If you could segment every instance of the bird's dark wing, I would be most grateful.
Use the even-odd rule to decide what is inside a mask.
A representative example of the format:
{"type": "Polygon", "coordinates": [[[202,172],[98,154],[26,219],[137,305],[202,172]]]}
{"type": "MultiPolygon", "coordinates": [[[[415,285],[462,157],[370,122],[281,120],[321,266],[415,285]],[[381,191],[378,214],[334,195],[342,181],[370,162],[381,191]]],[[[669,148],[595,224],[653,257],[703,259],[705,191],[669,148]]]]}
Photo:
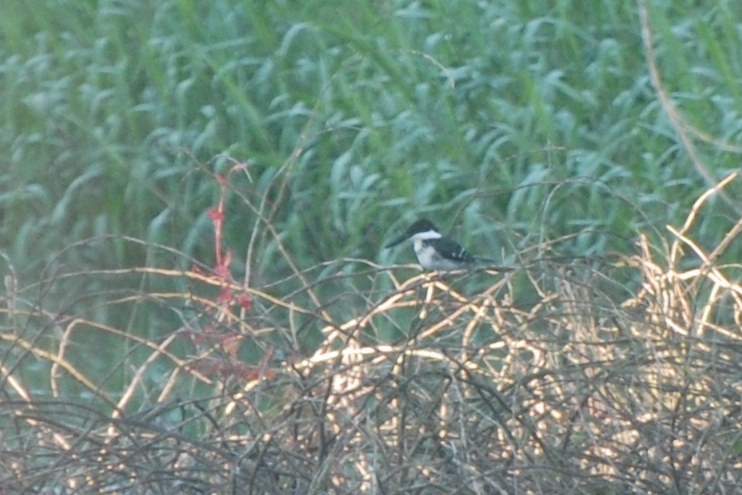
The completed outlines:
{"type": "Polygon", "coordinates": [[[446,258],[467,263],[471,263],[477,260],[456,242],[446,238],[439,238],[437,239],[429,239],[425,241],[425,244],[429,245],[436,249],[436,251],[446,258]]]}

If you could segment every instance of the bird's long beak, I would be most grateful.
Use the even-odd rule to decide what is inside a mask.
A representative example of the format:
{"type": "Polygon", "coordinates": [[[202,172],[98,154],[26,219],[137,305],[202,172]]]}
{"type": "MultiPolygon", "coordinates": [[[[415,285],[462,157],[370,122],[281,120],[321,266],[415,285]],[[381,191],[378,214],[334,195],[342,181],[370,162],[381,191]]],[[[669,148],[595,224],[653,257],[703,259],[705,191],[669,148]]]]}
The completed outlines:
{"type": "Polygon", "coordinates": [[[385,249],[393,247],[403,242],[409,238],[410,237],[406,232],[395,239],[385,246],[385,249]]]}

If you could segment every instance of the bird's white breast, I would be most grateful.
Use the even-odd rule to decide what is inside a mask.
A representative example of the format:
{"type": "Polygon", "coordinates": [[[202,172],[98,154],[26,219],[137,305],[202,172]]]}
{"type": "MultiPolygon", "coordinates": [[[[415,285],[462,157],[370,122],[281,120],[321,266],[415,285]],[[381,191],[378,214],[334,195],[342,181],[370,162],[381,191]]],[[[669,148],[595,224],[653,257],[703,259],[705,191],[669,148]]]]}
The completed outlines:
{"type": "Polygon", "coordinates": [[[418,259],[419,264],[424,268],[429,269],[434,269],[435,259],[438,257],[435,249],[431,246],[425,245],[424,240],[420,239],[414,239],[414,250],[418,259]]]}
{"type": "Polygon", "coordinates": [[[416,238],[413,243],[415,252],[419,263],[424,269],[431,270],[455,270],[461,268],[461,264],[454,261],[443,258],[436,250],[435,248],[425,243],[425,239],[416,238]]]}

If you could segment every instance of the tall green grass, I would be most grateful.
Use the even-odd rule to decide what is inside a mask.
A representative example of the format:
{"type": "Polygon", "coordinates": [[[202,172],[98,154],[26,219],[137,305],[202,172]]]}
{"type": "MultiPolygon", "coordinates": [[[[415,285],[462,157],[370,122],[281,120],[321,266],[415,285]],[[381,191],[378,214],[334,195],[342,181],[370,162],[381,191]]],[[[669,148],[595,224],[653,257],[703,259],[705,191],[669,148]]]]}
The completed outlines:
{"type": "MultiPolygon", "coordinates": [[[[3,160],[0,243],[20,270],[39,270],[53,253],[83,238],[105,234],[124,235],[161,242],[203,259],[209,255],[207,210],[218,193],[210,171],[227,169],[233,160],[250,162],[250,178],[242,185],[256,205],[264,197],[273,202],[268,211],[285,244],[303,267],[348,255],[387,262],[412,258],[378,251],[389,229],[399,229],[418,215],[430,216],[462,238],[504,257],[538,237],[571,236],[559,247],[568,255],[628,250],[639,230],[660,230],[683,219],[692,199],[709,185],[690,160],[650,84],[636,3],[585,6],[578,1],[520,1],[454,5],[447,2],[306,2],[170,1],[26,2],[7,0],[2,18],[0,136],[3,160]]],[[[687,123],[712,137],[734,144],[740,137],[740,5],[722,1],[712,6],[667,1],[651,3],[650,20],[658,66],[666,89],[687,123]]],[[[141,264],[145,260],[121,241],[113,247],[75,255],[66,262],[76,266],[141,264]]],[[[230,212],[227,239],[237,254],[244,252],[257,217],[236,200],[230,212]]],[[[739,167],[739,153],[696,139],[710,178],[739,167]]],[[[274,245],[261,239],[259,270],[266,281],[286,273],[274,245]]],[[[698,225],[711,244],[728,230],[733,214],[726,218],[707,218],[698,225]]]]}
{"type": "Polygon", "coordinates": [[[355,493],[379,461],[379,482],[400,488],[454,484],[482,493],[479,470],[504,487],[560,493],[638,490],[662,493],[685,484],[697,491],[735,486],[734,454],[740,451],[734,379],[738,357],[741,181],[729,174],[740,168],[742,4],[738,1],[647,0],[587,3],[574,0],[424,1],[82,0],[36,1],[4,0],[0,17],[0,257],[5,290],[0,297],[1,422],[13,470],[0,480],[18,492],[86,483],[90,490],[118,490],[148,481],[153,490],[235,491],[238,485],[355,493]],[[428,216],[478,254],[519,266],[513,273],[410,278],[411,270],[390,264],[414,262],[412,249],[383,250],[382,245],[419,216],[428,216]],[[694,206],[694,202],[724,176],[730,181],[694,206]]]}

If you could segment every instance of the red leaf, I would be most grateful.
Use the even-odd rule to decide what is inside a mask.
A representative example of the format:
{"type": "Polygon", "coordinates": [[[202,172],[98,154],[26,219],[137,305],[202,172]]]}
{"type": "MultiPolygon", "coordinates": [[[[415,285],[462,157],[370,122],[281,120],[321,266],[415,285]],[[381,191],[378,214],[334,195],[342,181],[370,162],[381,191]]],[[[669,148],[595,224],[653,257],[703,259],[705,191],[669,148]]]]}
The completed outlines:
{"type": "Polygon", "coordinates": [[[211,220],[216,223],[216,222],[220,222],[224,220],[224,212],[216,208],[212,208],[208,210],[208,215],[211,220]]]}
{"type": "Polygon", "coordinates": [[[233,296],[232,291],[229,287],[222,287],[219,295],[217,299],[218,302],[222,303],[231,301],[233,296]]]}
{"type": "Polygon", "coordinates": [[[250,296],[246,294],[242,294],[238,296],[237,297],[237,303],[245,310],[249,310],[251,306],[252,302],[250,296]]]}

